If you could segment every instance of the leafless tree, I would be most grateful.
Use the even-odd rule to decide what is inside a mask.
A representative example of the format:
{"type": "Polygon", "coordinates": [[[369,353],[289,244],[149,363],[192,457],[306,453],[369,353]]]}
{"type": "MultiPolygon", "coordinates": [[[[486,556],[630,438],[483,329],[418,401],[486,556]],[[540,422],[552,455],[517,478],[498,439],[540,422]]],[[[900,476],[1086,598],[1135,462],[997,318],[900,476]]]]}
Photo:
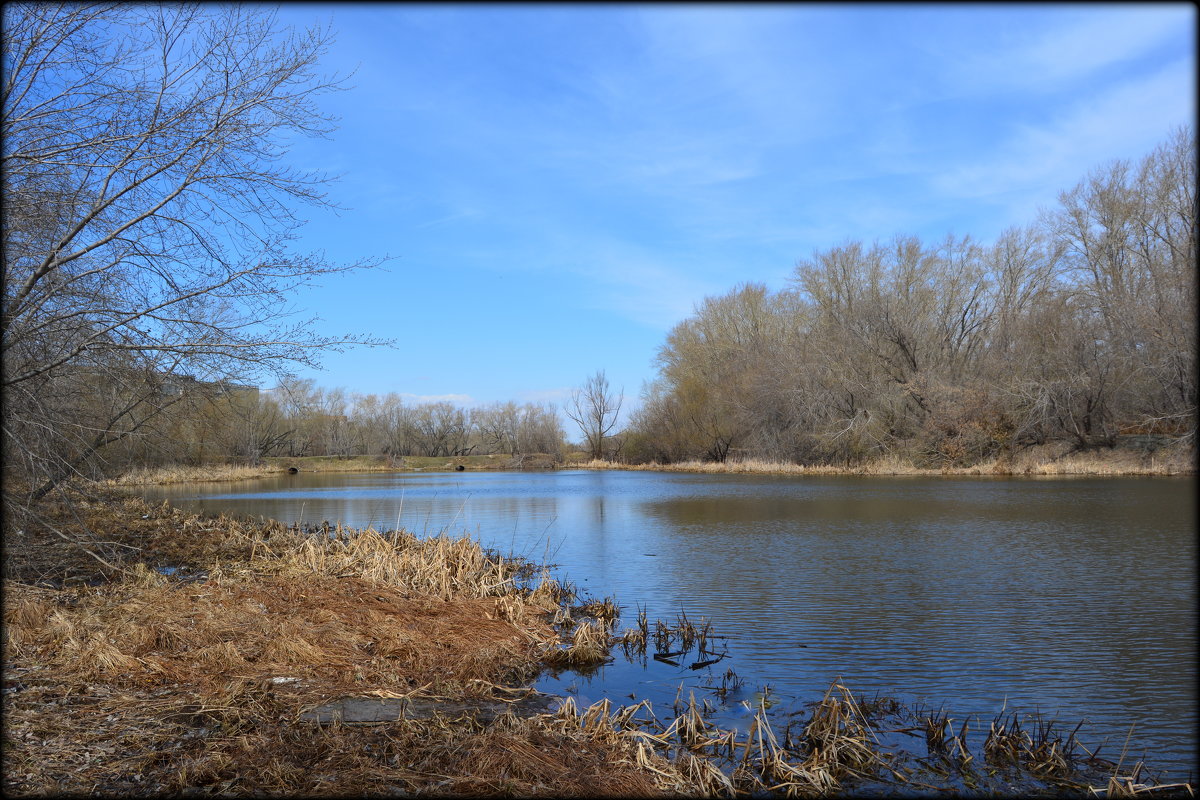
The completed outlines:
{"type": "Polygon", "coordinates": [[[909,235],[870,244],[849,240],[798,262],[790,289],[774,294],[751,284],[707,300],[669,333],[657,357],[658,377],[650,386],[626,436],[626,452],[645,461],[754,456],[828,463],[850,463],[889,453],[925,466],[966,465],[1054,441],[1080,448],[1115,446],[1122,435],[1133,433],[1194,443],[1197,408],[1195,134],[1180,129],[1138,164],[1119,161],[1097,168],[1029,226],[1007,230],[990,247],[953,235],[931,245],[909,235]]]}
{"type": "Polygon", "coordinates": [[[584,386],[574,390],[565,412],[580,428],[593,459],[603,459],[605,452],[605,441],[617,423],[624,397],[623,390],[613,393],[603,370],[599,370],[585,381],[584,386]]]}
{"type": "Polygon", "coordinates": [[[515,457],[534,453],[541,453],[557,456],[562,449],[563,435],[561,424],[554,406],[531,403],[520,405],[511,401],[503,403],[496,403],[476,409],[472,412],[471,419],[480,452],[485,454],[502,453],[515,457]]]}
{"type": "Polygon", "coordinates": [[[380,344],[372,339],[322,334],[311,319],[298,319],[289,301],[292,290],[316,278],[378,263],[330,264],[322,256],[291,253],[288,246],[298,229],[297,206],[328,204],[321,188],[328,176],[291,167],[286,158],[292,138],[329,134],[334,122],[317,108],[319,95],[339,88],[340,80],[318,74],[316,63],[331,39],[328,30],[283,30],[272,13],[239,4],[68,4],[12,3],[3,9],[2,172],[4,202],[2,334],[6,469],[17,469],[36,495],[89,465],[96,469],[105,447],[131,436],[148,435],[165,410],[182,401],[183,394],[171,391],[171,375],[193,375],[200,383],[249,379],[315,363],[319,353],[351,343],[380,344]],[[83,401],[100,389],[112,397],[103,407],[83,401]]]}

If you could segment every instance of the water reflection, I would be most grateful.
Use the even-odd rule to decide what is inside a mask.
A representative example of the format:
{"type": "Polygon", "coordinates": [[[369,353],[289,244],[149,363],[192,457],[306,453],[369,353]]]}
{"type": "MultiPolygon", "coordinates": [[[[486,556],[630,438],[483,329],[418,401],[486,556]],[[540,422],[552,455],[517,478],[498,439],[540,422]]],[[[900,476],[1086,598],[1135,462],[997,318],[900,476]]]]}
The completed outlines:
{"type": "MultiPolygon", "coordinates": [[[[1135,743],[1185,778],[1195,761],[1195,479],[966,479],[719,476],[608,472],[301,475],[237,484],[170,487],[152,493],[192,508],[282,519],[406,528],[425,534],[468,531],[488,546],[558,565],[559,574],[595,596],[616,595],[630,624],[637,604],[656,617],[710,617],[717,631],[730,636],[731,664],[754,683],[768,682],[781,694],[811,698],[840,676],[862,692],[894,692],[990,719],[1002,704],[1091,720],[1088,729],[1121,742],[1130,722],[1138,722],[1135,743]]],[[[615,664],[582,686],[591,694],[641,682],[675,680],[681,676],[657,666],[647,674],[615,664]]]]}

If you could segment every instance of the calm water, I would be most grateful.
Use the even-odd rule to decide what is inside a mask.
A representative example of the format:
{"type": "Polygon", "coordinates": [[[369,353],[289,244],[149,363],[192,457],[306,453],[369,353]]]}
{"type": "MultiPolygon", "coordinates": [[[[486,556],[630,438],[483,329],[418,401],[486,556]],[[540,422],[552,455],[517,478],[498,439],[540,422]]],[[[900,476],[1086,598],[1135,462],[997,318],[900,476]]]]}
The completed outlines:
{"type": "Polygon", "coordinates": [[[303,474],[248,482],[175,486],[147,493],[193,510],[384,528],[400,525],[418,533],[467,532],[489,547],[555,564],[557,577],[575,582],[581,595],[614,596],[624,609],[623,625],[632,625],[638,606],[663,619],[709,617],[717,633],[728,634],[729,658],[703,673],[654,663],[648,671],[620,660],[592,678],[563,675],[549,688],[576,693],[584,703],[609,693],[617,703],[633,690],[658,702],[682,683],[693,687],[732,666],[751,686],[767,684],[783,699],[815,700],[837,678],[866,695],[881,692],[951,710],[957,720],[977,713],[984,727],[1002,707],[1053,715],[1069,725],[1087,719],[1079,737],[1090,746],[1109,740],[1102,753],[1115,760],[1133,722],[1129,759],[1143,756],[1169,778],[1188,779],[1196,763],[1196,479],[1030,479],[723,476],[628,472],[563,471],[540,473],[303,474]]]}

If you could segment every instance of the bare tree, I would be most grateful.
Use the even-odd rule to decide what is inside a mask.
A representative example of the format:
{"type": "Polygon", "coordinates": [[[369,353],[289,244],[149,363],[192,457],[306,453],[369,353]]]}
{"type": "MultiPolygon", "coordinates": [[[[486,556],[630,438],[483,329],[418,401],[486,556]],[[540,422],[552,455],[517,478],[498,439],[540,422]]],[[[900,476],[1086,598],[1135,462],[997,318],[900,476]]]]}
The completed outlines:
{"type": "Polygon", "coordinates": [[[612,393],[604,371],[600,370],[586,380],[584,386],[573,391],[570,402],[564,411],[580,428],[593,459],[602,459],[605,453],[604,443],[616,424],[624,397],[623,390],[616,393],[612,393]]]}
{"type": "Polygon", "coordinates": [[[321,190],[328,176],[287,165],[288,141],[298,136],[324,136],[334,125],[315,105],[320,94],[339,88],[340,81],[317,74],[317,61],[330,41],[329,31],[281,29],[272,13],[239,4],[11,4],[3,9],[2,168],[4,201],[2,338],[6,468],[16,467],[37,495],[88,465],[99,469],[103,448],[128,437],[151,434],[155,421],[183,395],[170,390],[170,375],[190,375],[202,383],[284,375],[297,364],[314,364],[318,353],[352,343],[381,344],[376,340],[319,333],[312,320],[298,320],[289,302],[292,291],[316,278],[378,263],[331,264],[318,255],[294,254],[287,249],[299,225],[296,206],[328,204],[321,190]],[[113,398],[103,409],[79,401],[99,386],[113,398]]]}
{"type": "Polygon", "coordinates": [[[745,286],[706,301],[670,332],[656,359],[659,375],[632,421],[627,452],[643,461],[756,456],[848,464],[891,453],[925,466],[966,465],[1056,440],[1080,448],[1115,445],[1126,434],[1194,441],[1197,402],[1195,134],[1184,128],[1139,163],[1113,162],[1060,196],[1060,206],[1027,227],[1009,229],[990,247],[952,236],[931,246],[910,235],[868,245],[852,240],[798,262],[792,290],[770,296],[763,287],[745,286]]]}

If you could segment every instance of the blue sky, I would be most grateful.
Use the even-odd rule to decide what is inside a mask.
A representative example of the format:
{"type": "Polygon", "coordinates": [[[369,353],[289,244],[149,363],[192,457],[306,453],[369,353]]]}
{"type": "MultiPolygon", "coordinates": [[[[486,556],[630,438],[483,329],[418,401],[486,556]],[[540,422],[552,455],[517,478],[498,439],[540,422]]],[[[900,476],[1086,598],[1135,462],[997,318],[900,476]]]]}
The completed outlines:
{"type": "Polygon", "coordinates": [[[1195,116],[1196,12],[1191,4],[953,5],[440,5],[317,3],[282,6],[280,20],[296,27],[330,22],[338,39],[322,63],[331,73],[356,71],[348,91],[324,97],[322,108],[341,118],[332,139],[300,141],[291,153],[298,164],[341,174],[328,194],[343,212],[312,211],[296,246],[341,261],[392,255],[386,269],[339,276],[298,297],[299,305],[320,314],[329,333],[354,332],[397,339],[397,349],[356,349],[326,358],[326,370],[301,373],[327,387],[470,404],[509,400],[561,402],[598,368],[635,403],[667,332],[705,298],[751,280],[782,289],[798,260],[851,238],[868,241],[907,232],[936,240],[951,232],[988,242],[1007,226],[1025,223],[1093,168],[1116,158],[1138,159],[1195,116]]]}

